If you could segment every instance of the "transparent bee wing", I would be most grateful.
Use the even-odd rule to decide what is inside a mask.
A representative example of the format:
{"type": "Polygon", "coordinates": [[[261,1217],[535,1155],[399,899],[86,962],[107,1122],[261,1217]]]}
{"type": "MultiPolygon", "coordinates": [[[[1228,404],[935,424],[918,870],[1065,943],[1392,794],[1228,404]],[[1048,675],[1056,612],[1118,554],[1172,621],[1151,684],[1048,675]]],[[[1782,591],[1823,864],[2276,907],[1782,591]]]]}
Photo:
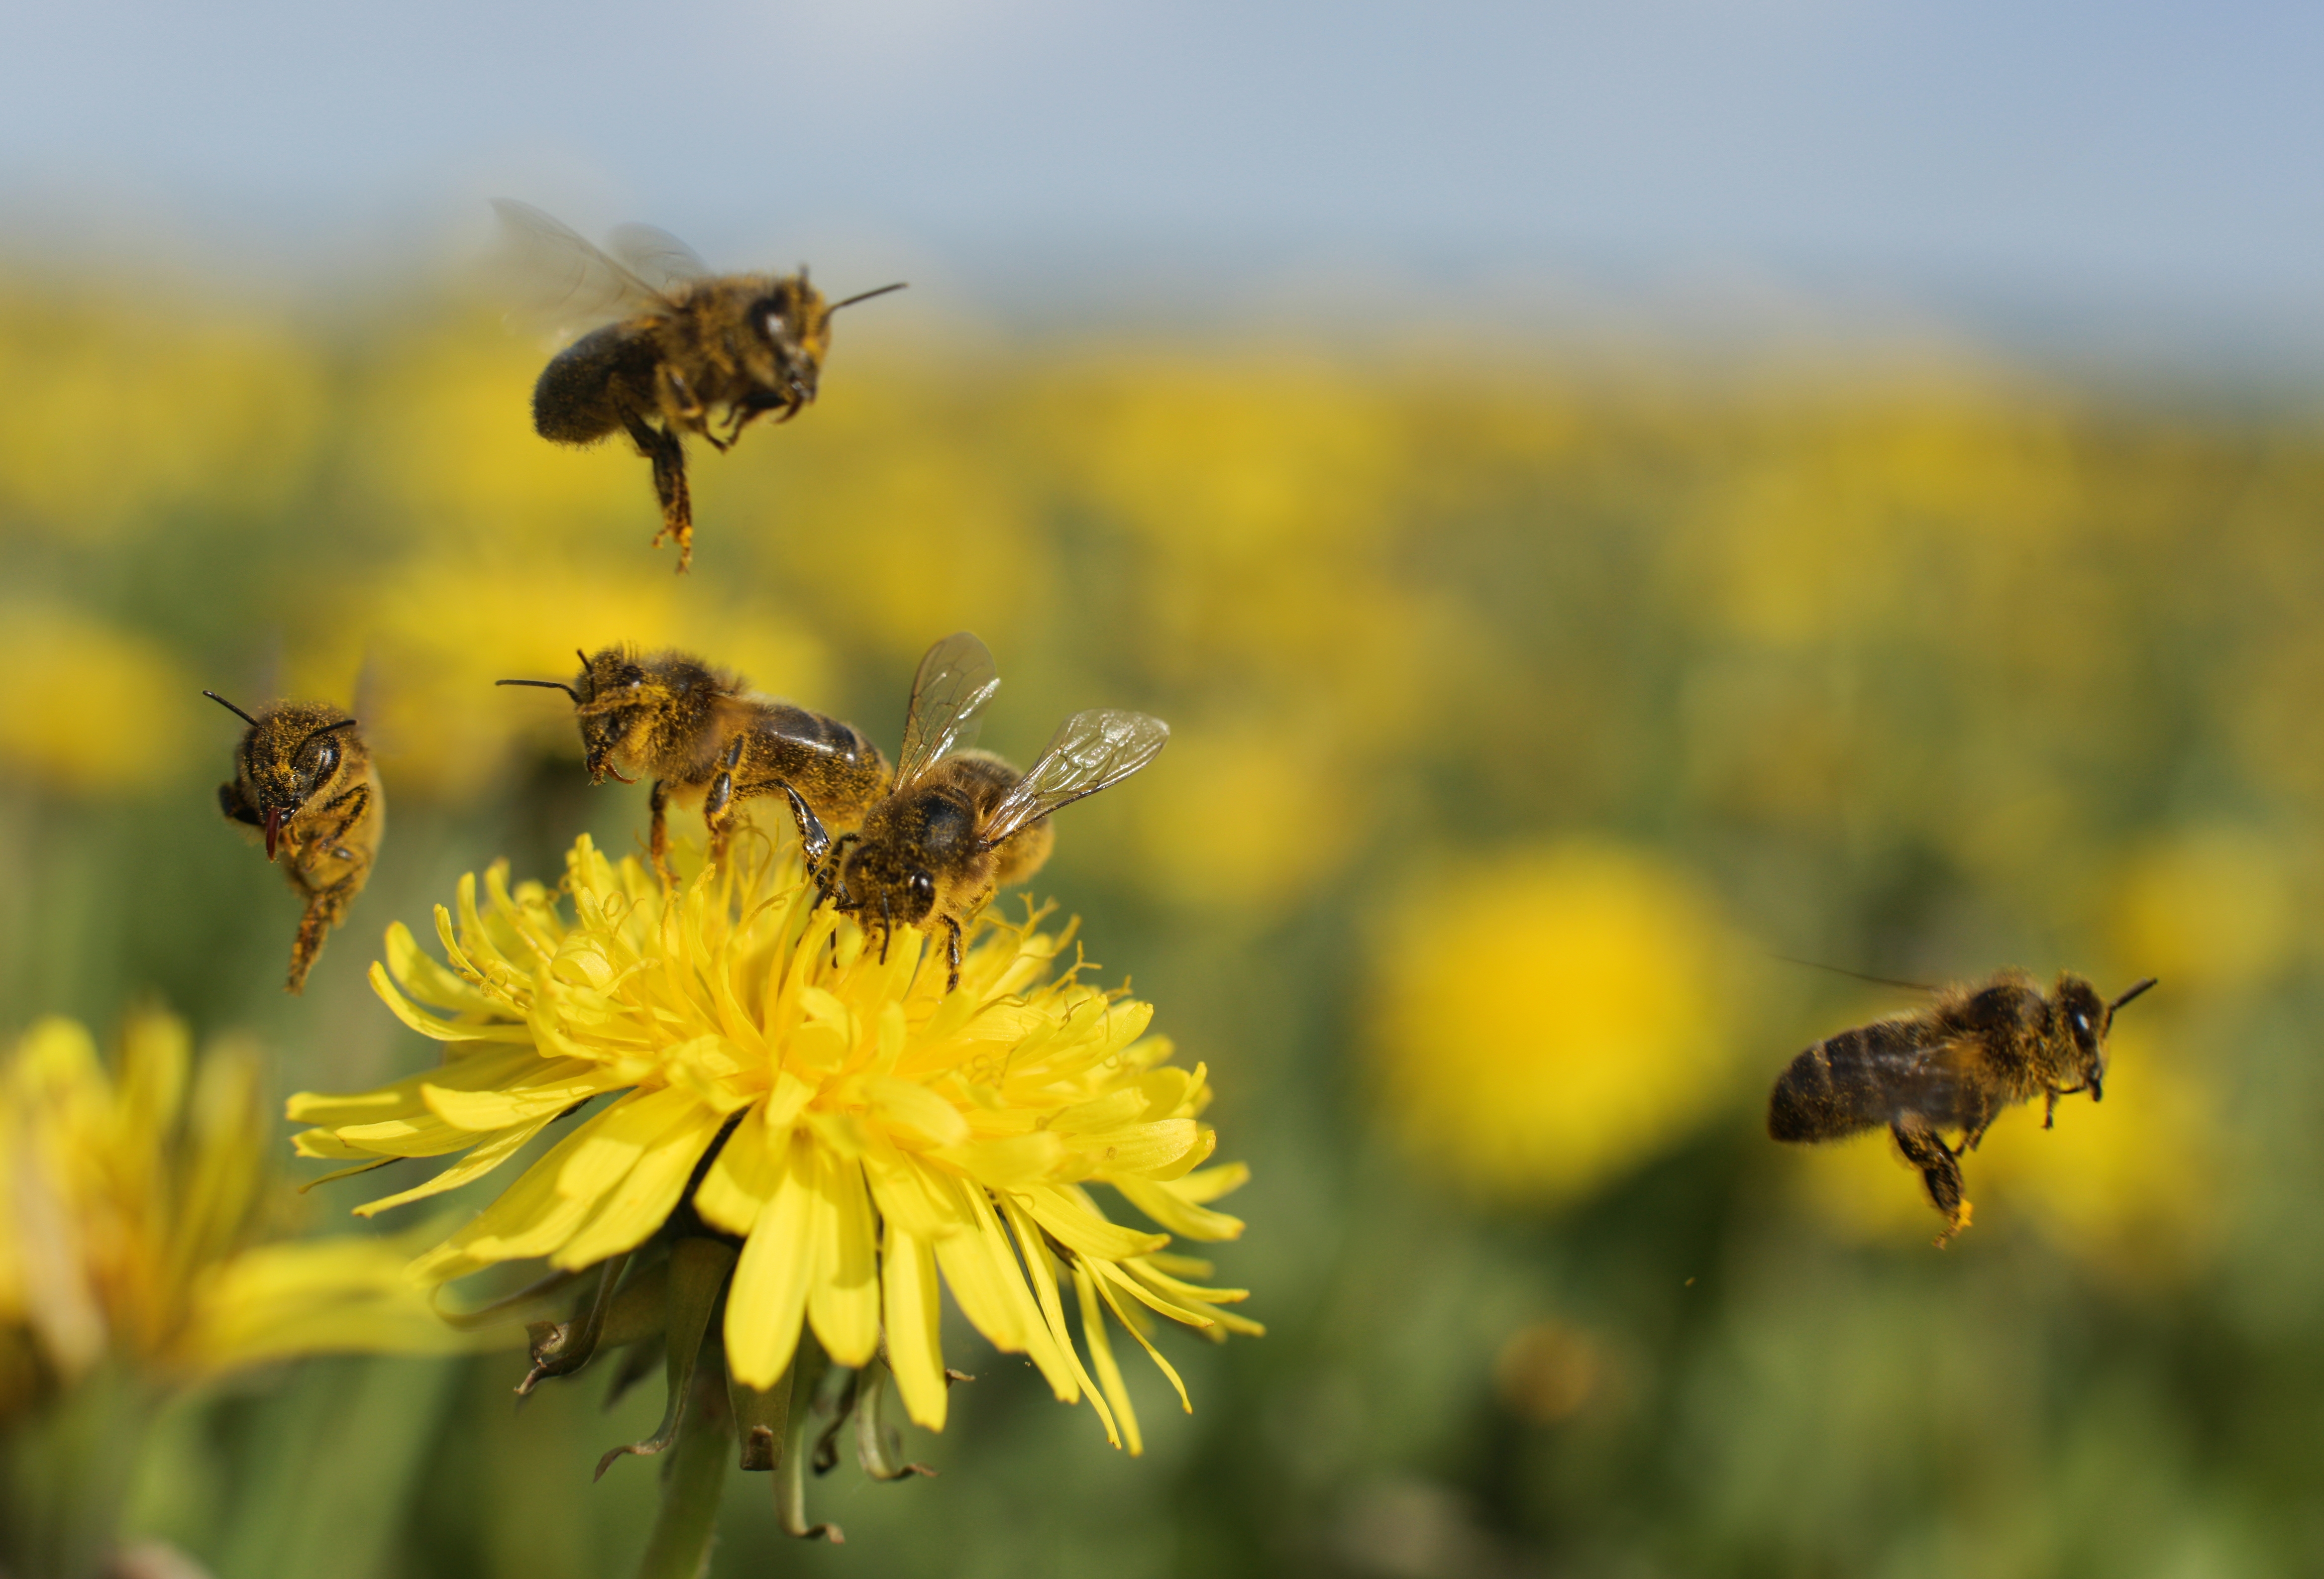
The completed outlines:
{"type": "Polygon", "coordinates": [[[495,199],[492,204],[503,222],[503,244],[498,265],[517,302],[512,317],[545,331],[574,332],[627,317],[669,308],[669,299],[632,271],[542,210],[512,199],[495,199]]]}
{"type": "Polygon", "coordinates": [[[1165,721],[1140,713],[1094,708],[1068,717],[1026,775],[1002,797],[986,820],[980,841],[988,849],[1056,809],[1118,782],[1149,764],[1167,743],[1170,731],[1165,721]]]}
{"type": "Polygon", "coordinates": [[[611,253],[637,276],[663,292],[712,277],[712,271],[694,250],[671,234],[648,225],[631,223],[618,226],[608,238],[611,253]]]}
{"type": "Polygon", "coordinates": [[[942,758],[973,746],[979,727],[979,715],[1001,685],[992,655],[978,637],[964,630],[940,640],[927,651],[916,675],[895,782],[899,787],[912,782],[942,758]]]}

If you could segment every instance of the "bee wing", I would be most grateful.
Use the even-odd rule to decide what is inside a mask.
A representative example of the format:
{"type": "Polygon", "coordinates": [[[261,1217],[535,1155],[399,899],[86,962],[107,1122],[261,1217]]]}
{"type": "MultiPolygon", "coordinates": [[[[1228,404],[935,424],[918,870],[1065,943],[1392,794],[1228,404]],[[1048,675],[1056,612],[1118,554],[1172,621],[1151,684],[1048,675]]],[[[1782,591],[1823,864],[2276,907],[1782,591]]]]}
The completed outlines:
{"type": "Polygon", "coordinates": [[[1170,731],[1165,721],[1146,715],[1114,709],[1093,709],[1068,717],[1024,777],[997,802],[981,831],[980,844],[989,848],[1065,805],[1120,781],[1148,764],[1167,743],[1170,731]]]}
{"type": "Polygon", "coordinates": [[[712,277],[712,271],[701,257],[678,238],[657,227],[632,222],[616,227],[609,238],[611,252],[637,276],[666,291],[712,277]]]}
{"type": "Polygon", "coordinates": [[[572,331],[671,306],[668,298],[639,274],[543,211],[513,199],[495,199],[492,202],[503,225],[502,268],[520,299],[518,316],[548,330],[572,331]]]}
{"type": "Polygon", "coordinates": [[[990,650],[974,634],[963,631],[938,641],[925,654],[914,683],[895,782],[899,788],[912,782],[944,757],[972,747],[977,735],[980,714],[1001,684],[990,650]]]}

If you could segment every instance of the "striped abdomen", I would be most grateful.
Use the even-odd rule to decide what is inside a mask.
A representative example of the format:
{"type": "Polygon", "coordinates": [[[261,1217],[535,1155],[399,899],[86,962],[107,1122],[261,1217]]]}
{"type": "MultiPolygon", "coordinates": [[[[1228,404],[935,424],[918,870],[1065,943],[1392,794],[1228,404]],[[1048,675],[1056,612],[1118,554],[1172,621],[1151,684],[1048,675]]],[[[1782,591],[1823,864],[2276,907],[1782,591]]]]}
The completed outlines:
{"type": "Polygon", "coordinates": [[[1767,1124],[1770,1136],[1782,1142],[1835,1139],[1916,1114],[1932,1127],[1954,1126],[1961,1095],[1957,1046],[1932,1039],[1932,1026],[1918,1017],[1880,1021],[1839,1033],[1798,1054],[1778,1079],[1770,1096],[1767,1124]]]}
{"type": "Polygon", "coordinates": [[[768,792],[779,781],[797,790],[817,817],[844,827],[854,826],[865,809],[888,789],[889,769],[880,752],[863,733],[844,721],[786,703],[761,703],[750,726],[737,790],[743,794],[768,792]]]}

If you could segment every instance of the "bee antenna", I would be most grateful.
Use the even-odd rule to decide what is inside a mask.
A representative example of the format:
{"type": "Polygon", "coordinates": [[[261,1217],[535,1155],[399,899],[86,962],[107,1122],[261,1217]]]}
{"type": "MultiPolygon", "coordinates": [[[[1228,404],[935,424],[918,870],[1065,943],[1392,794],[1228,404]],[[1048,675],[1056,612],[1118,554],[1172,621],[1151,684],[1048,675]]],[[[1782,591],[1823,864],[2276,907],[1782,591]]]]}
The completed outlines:
{"type": "Polygon", "coordinates": [[[833,304],[829,309],[833,311],[883,295],[908,288],[908,282],[899,282],[853,296],[833,304]]]}
{"type": "Polygon", "coordinates": [[[1821,962],[1804,959],[1776,953],[1769,956],[1781,962],[1823,971],[1871,983],[1925,993],[1933,993],[1939,990],[1931,984],[1872,975],[1821,962]]]}
{"type": "Polygon", "coordinates": [[[2108,1005],[2108,1016],[2158,984],[2158,978],[2147,977],[2133,984],[2108,1005]]]}
{"type": "Polygon", "coordinates": [[[580,660],[585,675],[590,667],[590,660],[586,651],[576,646],[576,657],[580,660]]]}
{"type": "Polygon", "coordinates": [[[206,697],[217,702],[254,727],[257,727],[257,721],[245,712],[214,691],[206,689],[201,693],[206,697]]]}
{"type": "Polygon", "coordinates": [[[566,693],[577,706],[582,702],[576,691],[571,687],[561,681],[522,679],[503,679],[494,681],[496,686],[514,686],[559,689],[566,693]]]}

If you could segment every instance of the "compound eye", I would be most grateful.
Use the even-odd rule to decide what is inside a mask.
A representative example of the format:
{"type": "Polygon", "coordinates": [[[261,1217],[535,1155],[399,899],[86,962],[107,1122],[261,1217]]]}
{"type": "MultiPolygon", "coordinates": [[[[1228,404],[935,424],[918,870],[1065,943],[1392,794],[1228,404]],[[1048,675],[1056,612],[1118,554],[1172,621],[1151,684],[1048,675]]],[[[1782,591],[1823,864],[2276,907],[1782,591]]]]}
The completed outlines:
{"type": "Polygon", "coordinates": [[[915,872],[909,882],[909,889],[914,899],[923,904],[932,904],[935,897],[935,887],[932,877],[927,871],[915,872]]]}
{"type": "Polygon", "coordinates": [[[769,312],[763,319],[765,329],[770,337],[778,340],[781,339],[788,331],[787,320],[780,312],[769,312]]]}
{"type": "Polygon", "coordinates": [[[2074,1015],[2074,1020],[2079,1029],[2086,1032],[2091,1029],[2090,1022],[2086,1014],[2078,1011],[2074,1015]]]}

